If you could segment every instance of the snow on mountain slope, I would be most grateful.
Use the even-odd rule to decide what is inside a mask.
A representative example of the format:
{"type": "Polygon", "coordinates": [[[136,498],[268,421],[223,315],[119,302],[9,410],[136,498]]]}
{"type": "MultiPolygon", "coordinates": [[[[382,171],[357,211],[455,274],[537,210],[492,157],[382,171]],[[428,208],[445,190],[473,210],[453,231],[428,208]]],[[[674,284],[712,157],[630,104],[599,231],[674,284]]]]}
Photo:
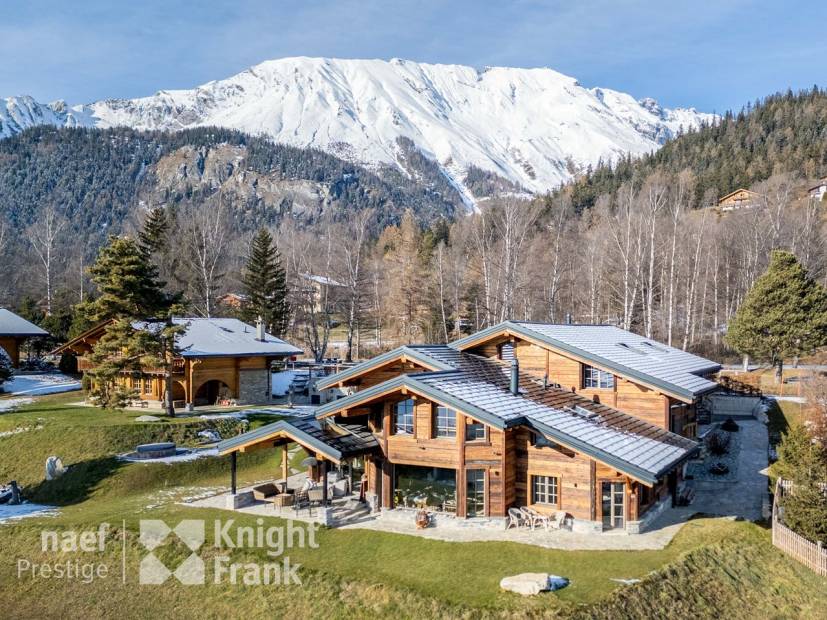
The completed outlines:
{"type": "Polygon", "coordinates": [[[192,90],[162,91],[150,97],[128,100],[112,99],[69,108],[61,102],[44,106],[27,97],[0,100],[0,138],[36,124],[109,127],[124,125],[139,129],[178,130],[193,126],[216,125],[271,136],[274,140],[300,147],[315,147],[363,164],[401,165],[399,137],[407,137],[427,156],[437,161],[447,176],[461,188],[469,164],[492,172],[533,191],[544,191],[571,178],[575,172],[602,159],[607,161],[625,153],[642,154],[656,149],[682,127],[687,129],[714,117],[691,109],[663,110],[653,99],[638,101],[626,94],[606,89],[585,89],[574,79],[549,69],[491,68],[480,70],[465,66],[425,64],[402,60],[347,60],[298,57],[264,62],[228,79],[210,82],[192,90]]]}

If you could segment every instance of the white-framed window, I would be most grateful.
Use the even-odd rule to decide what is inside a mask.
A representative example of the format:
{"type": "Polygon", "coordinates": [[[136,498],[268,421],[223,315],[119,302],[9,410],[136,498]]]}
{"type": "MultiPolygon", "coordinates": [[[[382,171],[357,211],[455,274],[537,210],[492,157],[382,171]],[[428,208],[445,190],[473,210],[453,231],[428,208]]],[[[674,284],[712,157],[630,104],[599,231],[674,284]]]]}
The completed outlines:
{"type": "Polygon", "coordinates": [[[465,440],[469,442],[474,441],[486,440],[486,432],[485,425],[475,421],[471,422],[466,424],[465,433],[465,440]]]}
{"type": "Polygon", "coordinates": [[[588,365],[584,365],[583,370],[583,380],[584,388],[597,388],[601,389],[612,388],[614,387],[614,375],[611,373],[588,365]]]}
{"type": "Polygon", "coordinates": [[[540,504],[558,506],[558,494],[559,482],[557,477],[537,475],[531,475],[532,504],[540,504]]]}
{"type": "Polygon", "coordinates": [[[456,414],[455,410],[442,406],[435,406],[433,413],[433,420],[434,436],[438,438],[452,438],[456,437],[456,414]]]}
{"type": "Polygon", "coordinates": [[[412,398],[396,403],[395,408],[395,434],[413,434],[414,430],[414,402],[412,398]]]}

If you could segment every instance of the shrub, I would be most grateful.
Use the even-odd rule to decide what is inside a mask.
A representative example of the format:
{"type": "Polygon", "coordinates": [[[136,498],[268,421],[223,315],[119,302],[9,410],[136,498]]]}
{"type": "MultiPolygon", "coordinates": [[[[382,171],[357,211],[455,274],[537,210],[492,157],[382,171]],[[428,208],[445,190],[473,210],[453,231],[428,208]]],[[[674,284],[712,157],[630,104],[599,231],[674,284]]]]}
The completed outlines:
{"type": "Polygon", "coordinates": [[[729,434],[724,432],[711,432],[706,439],[706,446],[709,452],[714,455],[719,456],[727,454],[730,448],[731,438],[729,434]]]}
{"type": "Polygon", "coordinates": [[[78,373],[78,366],[77,357],[73,353],[65,352],[61,356],[58,366],[59,370],[64,374],[73,375],[78,373]]]}
{"type": "Polygon", "coordinates": [[[730,417],[721,424],[721,429],[728,432],[738,432],[739,428],[738,424],[730,417]]]}

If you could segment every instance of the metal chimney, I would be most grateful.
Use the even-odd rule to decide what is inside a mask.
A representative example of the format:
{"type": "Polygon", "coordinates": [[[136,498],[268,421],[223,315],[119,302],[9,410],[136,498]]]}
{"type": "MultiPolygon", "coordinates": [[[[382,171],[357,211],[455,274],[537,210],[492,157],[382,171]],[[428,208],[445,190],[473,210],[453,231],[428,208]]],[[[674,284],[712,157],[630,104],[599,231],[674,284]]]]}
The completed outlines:
{"type": "Polygon", "coordinates": [[[256,323],[256,339],[262,342],[266,341],[265,333],[265,329],[263,321],[261,316],[258,316],[256,323]]]}
{"type": "Polygon", "coordinates": [[[572,323],[572,317],[571,313],[566,313],[565,318],[565,322],[567,325],[571,325],[572,323]]]}
{"type": "Polygon", "coordinates": [[[516,357],[514,357],[511,362],[510,371],[510,390],[513,395],[519,395],[519,365],[518,361],[516,357]]]}

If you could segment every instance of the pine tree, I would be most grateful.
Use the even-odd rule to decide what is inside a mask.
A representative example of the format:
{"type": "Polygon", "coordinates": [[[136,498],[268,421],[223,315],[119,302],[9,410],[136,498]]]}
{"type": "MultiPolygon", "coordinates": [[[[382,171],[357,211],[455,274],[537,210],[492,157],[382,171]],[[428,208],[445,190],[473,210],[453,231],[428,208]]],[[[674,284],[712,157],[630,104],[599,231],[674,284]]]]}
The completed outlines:
{"type": "Polygon", "coordinates": [[[809,540],[827,542],[827,482],[827,458],[822,447],[811,439],[797,457],[797,461],[792,469],[791,479],[793,484],[790,494],[783,500],[783,518],[786,525],[809,540]]]}
{"type": "Polygon", "coordinates": [[[269,231],[262,227],[252,239],[249,256],[242,279],[245,297],[242,307],[242,319],[249,323],[254,323],[260,316],[267,327],[274,335],[281,337],[286,331],[288,325],[290,311],[287,299],[288,294],[285,271],[282,266],[280,254],[269,231]]]}
{"type": "Polygon", "coordinates": [[[2,385],[13,378],[14,372],[11,359],[6,351],[0,346],[0,393],[2,390],[2,385]]]}
{"type": "Polygon", "coordinates": [[[812,279],[791,252],[777,250],[772,252],[770,264],[766,272],[758,278],[728,326],[726,342],[739,353],[770,363],[776,368],[776,378],[780,380],[785,359],[811,352],[827,343],[827,291],[812,279]]]}
{"type": "MultiPolygon", "coordinates": [[[[109,321],[104,334],[95,345],[89,359],[94,369],[88,372],[92,380],[91,398],[104,408],[121,408],[137,396],[119,379],[126,371],[139,372],[142,366],[149,365],[164,368],[169,386],[175,349],[175,338],[185,330],[184,326],[172,323],[172,314],[177,308],[177,298],[166,295],[158,278],[157,269],[135,241],[128,237],[111,237],[109,245],[101,250],[90,271],[101,295],[89,304],[88,312],[95,321],[109,321]],[[136,322],[142,323],[142,329],[136,329],[136,322]]],[[[174,413],[168,387],[166,407],[169,415],[174,413]]]]}
{"type": "Polygon", "coordinates": [[[154,207],[148,214],[138,237],[140,247],[146,256],[151,256],[165,249],[167,244],[168,236],[168,226],[169,222],[164,207],[154,207]]]}
{"type": "Polygon", "coordinates": [[[158,269],[147,258],[137,243],[131,237],[118,237],[112,236],[109,241],[109,245],[101,249],[95,263],[89,270],[93,281],[97,286],[100,295],[91,304],[91,318],[97,322],[115,318],[127,317],[144,319],[164,315],[173,302],[163,291],[164,283],[158,279],[158,269]]]}

